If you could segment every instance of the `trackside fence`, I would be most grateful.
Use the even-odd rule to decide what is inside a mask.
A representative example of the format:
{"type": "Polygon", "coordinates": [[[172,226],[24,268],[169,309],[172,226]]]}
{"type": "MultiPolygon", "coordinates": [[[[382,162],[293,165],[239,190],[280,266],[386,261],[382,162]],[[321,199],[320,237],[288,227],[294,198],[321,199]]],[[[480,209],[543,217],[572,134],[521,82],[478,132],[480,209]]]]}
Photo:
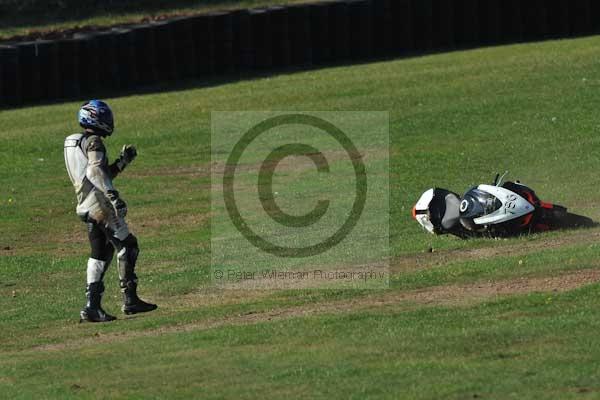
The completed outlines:
{"type": "Polygon", "coordinates": [[[408,56],[427,52],[588,35],[600,32],[600,1],[594,0],[339,0],[196,15],[152,23],[113,28],[104,32],[80,33],[68,39],[0,44],[0,107],[11,107],[43,101],[51,101],[140,88],[158,83],[275,71],[293,67],[306,67],[367,61],[374,58],[408,56]]]}

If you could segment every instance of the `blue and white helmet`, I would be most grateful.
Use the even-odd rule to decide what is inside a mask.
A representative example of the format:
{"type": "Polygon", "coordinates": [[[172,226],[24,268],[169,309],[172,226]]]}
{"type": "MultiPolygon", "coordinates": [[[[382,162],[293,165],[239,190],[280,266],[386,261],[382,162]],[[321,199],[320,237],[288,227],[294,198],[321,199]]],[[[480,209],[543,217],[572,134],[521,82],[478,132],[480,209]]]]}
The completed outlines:
{"type": "Polygon", "coordinates": [[[100,100],[90,100],[82,105],[78,113],[78,120],[81,127],[88,128],[100,133],[103,133],[108,136],[112,135],[114,128],[113,114],[108,104],[100,100]]]}

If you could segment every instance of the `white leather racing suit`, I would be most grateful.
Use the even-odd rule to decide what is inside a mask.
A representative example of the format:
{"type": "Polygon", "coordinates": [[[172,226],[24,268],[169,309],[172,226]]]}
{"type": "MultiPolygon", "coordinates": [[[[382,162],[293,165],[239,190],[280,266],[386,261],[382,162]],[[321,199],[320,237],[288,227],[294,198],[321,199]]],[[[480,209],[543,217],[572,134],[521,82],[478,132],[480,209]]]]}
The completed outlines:
{"type": "Polygon", "coordinates": [[[77,203],[76,212],[79,217],[86,222],[92,222],[104,225],[112,234],[116,238],[121,241],[128,237],[130,233],[124,218],[119,216],[109,198],[109,192],[115,192],[112,181],[121,169],[116,163],[109,166],[105,147],[100,136],[89,133],[79,133],[68,136],[64,143],[64,155],[66,168],[77,195],[77,203]]]}

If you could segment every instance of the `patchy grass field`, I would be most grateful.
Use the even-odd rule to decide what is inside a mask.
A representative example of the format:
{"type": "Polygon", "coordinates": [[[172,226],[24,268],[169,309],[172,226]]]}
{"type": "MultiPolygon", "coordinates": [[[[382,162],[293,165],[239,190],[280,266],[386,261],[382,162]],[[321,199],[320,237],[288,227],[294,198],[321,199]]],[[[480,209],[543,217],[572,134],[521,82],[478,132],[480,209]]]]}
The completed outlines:
{"type": "MultiPolygon", "coordinates": [[[[437,184],[460,192],[508,168],[512,177],[532,185],[543,199],[566,205],[574,212],[600,219],[598,179],[600,131],[597,109],[600,99],[599,37],[502,47],[293,74],[224,85],[145,95],[108,99],[116,113],[117,133],[106,142],[113,156],[124,142],[138,145],[139,159],[115,182],[130,206],[130,221],[142,248],[139,264],[142,294],[160,305],[159,311],[102,325],[78,325],[77,318],[83,299],[87,245],[84,226],[74,217],[74,196],[62,162],[62,138],[77,130],[75,115],[79,102],[0,112],[0,393],[7,398],[330,398],[493,399],[596,398],[600,387],[599,289],[600,267],[600,229],[554,233],[510,240],[470,242],[426,236],[410,218],[410,208],[422,191],[437,184]],[[391,120],[391,289],[372,291],[343,290],[221,291],[211,287],[209,273],[210,110],[390,110],[391,120]]],[[[107,274],[106,309],[116,313],[120,302],[114,265],[107,274]]]]}

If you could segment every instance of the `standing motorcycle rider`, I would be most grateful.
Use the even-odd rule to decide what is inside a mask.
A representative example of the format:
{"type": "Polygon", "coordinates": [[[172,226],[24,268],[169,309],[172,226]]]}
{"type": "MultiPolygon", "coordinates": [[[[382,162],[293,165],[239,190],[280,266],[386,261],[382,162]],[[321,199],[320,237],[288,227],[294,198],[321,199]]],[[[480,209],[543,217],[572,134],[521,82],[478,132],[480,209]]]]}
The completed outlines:
{"type": "Polygon", "coordinates": [[[125,145],[117,159],[109,166],[106,148],[101,139],[112,135],[114,128],[112,109],[104,102],[99,100],[90,100],[82,105],[78,114],[78,121],[84,132],[67,136],[64,145],[64,152],[66,167],[71,181],[75,188],[78,204],[75,212],[88,225],[88,235],[91,247],[91,254],[87,264],[86,306],[80,312],[81,322],[107,322],[117,319],[102,309],[101,300],[104,290],[103,278],[116,250],[120,285],[124,298],[122,310],[126,315],[156,310],[157,306],[143,301],[137,296],[137,277],[135,273],[135,266],[139,251],[136,237],[130,233],[125,217],[127,212],[127,206],[113,186],[113,179],[120,173],[137,157],[137,151],[133,145],[125,145]]]}

